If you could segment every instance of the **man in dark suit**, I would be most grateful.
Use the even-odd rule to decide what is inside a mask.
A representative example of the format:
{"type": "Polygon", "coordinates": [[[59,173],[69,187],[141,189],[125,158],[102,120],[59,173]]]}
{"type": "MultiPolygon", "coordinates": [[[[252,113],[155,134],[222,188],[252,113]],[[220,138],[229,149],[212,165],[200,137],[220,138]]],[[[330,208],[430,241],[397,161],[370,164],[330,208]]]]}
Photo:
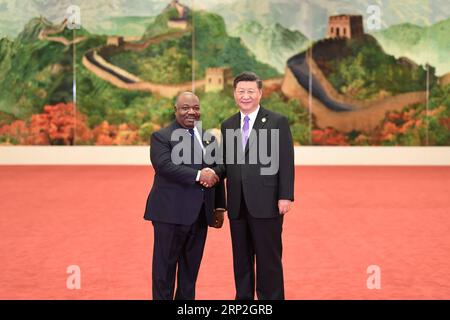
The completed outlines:
{"type": "Polygon", "coordinates": [[[240,111],[222,123],[221,127],[223,143],[222,164],[214,169],[221,178],[227,177],[227,201],[232,241],[234,272],[237,300],[253,300],[255,291],[255,257],[256,259],[256,292],[259,299],[284,299],[284,286],[282,262],[282,227],[284,214],[288,212],[294,199],[294,154],[292,137],[287,119],[281,115],[270,111],[260,106],[262,94],[262,81],[253,73],[243,73],[234,79],[234,97],[240,111]],[[268,167],[268,162],[261,156],[269,154],[275,163],[275,169],[268,167]]]}
{"type": "Polygon", "coordinates": [[[155,173],[154,183],[147,200],[146,209],[144,219],[153,221],[154,231],[154,240],[152,278],[153,300],[172,300],[174,296],[175,278],[177,278],[177,287],[174,299],[181,300],[188,300],[195,299],[195,286],[202,257],[207,233],[207,225],[217,228],[221,228],[225,209],[225,194],[223,182],[212,188],[219,180],[214,171],[206,165],[203,159],[205,150],[201,134],[195,124],[200,118],[200,105],[198,97],[192,93],[186,91],[178,97],[175,107],[175,114],[176,120],[167,127],[152,134],[150,154],[155,173]]]}

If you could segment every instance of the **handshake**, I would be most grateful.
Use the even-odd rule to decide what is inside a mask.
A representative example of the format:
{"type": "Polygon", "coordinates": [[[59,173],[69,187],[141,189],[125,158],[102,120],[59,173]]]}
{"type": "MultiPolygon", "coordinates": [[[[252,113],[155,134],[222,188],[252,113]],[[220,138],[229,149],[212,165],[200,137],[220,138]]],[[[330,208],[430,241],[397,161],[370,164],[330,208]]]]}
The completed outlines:
{"type": "Polygon", "coordinates": [[[200,173],[199,182],[202,186],[207,187],[207,188],[212,187],[220,180],[216,173],[210,168],[203,168],[200,173]]]}

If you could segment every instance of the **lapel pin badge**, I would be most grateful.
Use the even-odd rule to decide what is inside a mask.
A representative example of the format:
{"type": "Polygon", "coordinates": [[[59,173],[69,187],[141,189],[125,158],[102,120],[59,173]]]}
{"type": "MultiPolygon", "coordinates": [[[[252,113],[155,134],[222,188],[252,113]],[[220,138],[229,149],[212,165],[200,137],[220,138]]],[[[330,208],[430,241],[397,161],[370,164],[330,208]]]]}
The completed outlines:
{"type": "Polygon", "coordinates": [[[265,118],[266,117],[262,118],[262,122],[264,123],[268,120],[265,118]]]}

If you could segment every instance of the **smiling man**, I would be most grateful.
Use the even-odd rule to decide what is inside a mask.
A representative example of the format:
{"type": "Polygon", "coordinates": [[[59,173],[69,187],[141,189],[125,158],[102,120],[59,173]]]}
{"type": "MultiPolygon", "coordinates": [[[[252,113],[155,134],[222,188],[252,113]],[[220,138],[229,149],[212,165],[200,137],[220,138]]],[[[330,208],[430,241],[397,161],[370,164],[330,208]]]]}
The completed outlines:
{"type": "Polygon", "coordinates": [[[202,159],[203,140],[195,124],[200,120],[200,103],[198,97],[190,92],[184,92],[178,96],[174,110],[176,120],[166,127],[152,134],[150,154],[155,173],[153,185],[147,200],[146,209],[144,219],[153,221],[154,233],[153,264],[152,271],[152,288],[154,300],[191,300],[195,298],[195,287],[207,235],[207,225],[217,228],[222,227],[225,204],[225,197],[223,181],[211,189],[204,186],[212,186],[218,182],[218,178],[212,169],[208,167],[202,159]],[[184,150],[190,154],[184,163],[175,163],[171,151],[180,144],[185,144],[184,150]],[[172,140],[175,131],[182,140],[172,140]],[[194,156],[200,154],[200,161],[194,161],[194,156]],[[175,280],[177,280],[177,289],[174,297],[175,280]]]}
{"type": "Polygon", "coordinates": [[[237,300],[253,300],[255,292],[255,259],[256,261],[256,291],[258,299],[284,299],[284,287],[282,261],[282,231],[283,217],[290,209],[294,196],[294,154],[292,137],[287,119],[283,116],[263,108],[260,104],[262,93],[262,82],[255,73],[245,72],[236,77],[234,81],[234,97],[240,111],[222,123],[223,153],[220,165],[214,169],[221,178],[227,177],[227,198],[232,244],[235,283],[237,300]],[[264,167],[268,164],[262,161],[261,154],[277,153],[279,161],[278,170],[264,175],[264,167]],[[251,159],[254,154],[259,154],[256,163],[251,159]],[[271,132],[268,139],[262,139],[266,132],[271,132]],[[236,159],[243,155],[244,159],[236,159]],[[233,141],[228,141],[231,136],[233,141]]]}

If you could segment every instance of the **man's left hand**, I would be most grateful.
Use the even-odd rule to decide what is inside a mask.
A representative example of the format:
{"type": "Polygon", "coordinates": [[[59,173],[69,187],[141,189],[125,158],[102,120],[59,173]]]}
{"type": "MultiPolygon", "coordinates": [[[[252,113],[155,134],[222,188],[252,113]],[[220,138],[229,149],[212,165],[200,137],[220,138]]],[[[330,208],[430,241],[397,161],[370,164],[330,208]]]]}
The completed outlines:
{"type": "Polygon", "coordinates": [[[215,223],[213,227],[218,229],[222,227],[223,226],[224,218],[224,210],[215,210],[214,213],[214,219],[215,223]]]}
{"type": "Polygon", "coordinates": [[[285,214],[291,209],[291,205],[292,201],[290,200],[278,200],[278,206],[280,215],[284,215],[285,214]]]}

